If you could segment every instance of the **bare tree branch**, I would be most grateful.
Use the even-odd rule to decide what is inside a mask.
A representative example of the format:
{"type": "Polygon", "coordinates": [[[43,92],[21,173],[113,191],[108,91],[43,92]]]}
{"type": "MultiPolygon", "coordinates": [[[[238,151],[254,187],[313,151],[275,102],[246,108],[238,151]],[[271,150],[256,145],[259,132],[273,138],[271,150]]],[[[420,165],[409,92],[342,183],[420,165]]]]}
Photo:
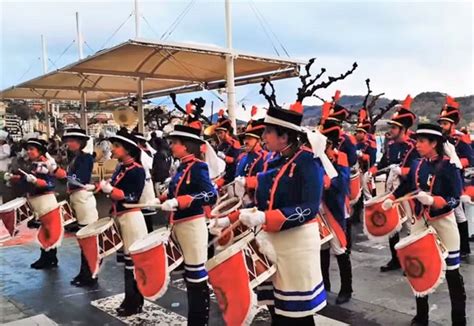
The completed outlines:
{"type": "Polygon", "coordinates": [[[275,89],[269,78],[264,78],[261,84],[261,89],[259,92],[259,94],[263,95],[269,104],[269,107],[279,107],[279,106],[276,101],[275,89]],[[267,94],[266,89],[267,84],[270,85],[272,91],[270,95],[267,94]]]}

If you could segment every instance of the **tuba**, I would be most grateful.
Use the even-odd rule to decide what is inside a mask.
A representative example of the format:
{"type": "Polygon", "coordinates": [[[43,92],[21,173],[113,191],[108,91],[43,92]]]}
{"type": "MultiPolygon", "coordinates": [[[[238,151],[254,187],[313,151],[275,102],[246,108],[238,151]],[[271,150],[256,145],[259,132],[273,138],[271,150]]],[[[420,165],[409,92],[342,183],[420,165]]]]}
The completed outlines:
{"type": "Polygon", "coordinates": [[[131,107],[119,107],[113,111],[113,116],[114,120],[120,127],[124,127],[128,129],[132,129],[137,125],[138,121],[138,113],[131,107]]]}

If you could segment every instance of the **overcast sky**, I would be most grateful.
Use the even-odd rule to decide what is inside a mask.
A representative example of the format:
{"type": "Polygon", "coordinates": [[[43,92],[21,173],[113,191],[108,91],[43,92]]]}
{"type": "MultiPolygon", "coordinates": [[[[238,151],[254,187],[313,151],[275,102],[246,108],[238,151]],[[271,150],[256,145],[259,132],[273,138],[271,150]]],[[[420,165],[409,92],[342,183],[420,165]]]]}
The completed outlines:
{"type": "MultiPolygon", "coordinates": [[[[243,51],[276,56],[272,44],[251,7],[252,2],[271,28],[267,33],[276,35],[292,58],[301,59],[318,58],[316,68],[326,67],[329,74],[337,75],[348,69],[355,60],[360,65],[354,75],[318,95],[328,97],[337,89],[341,89],[343,94],[365,94],[365,78],[370,78],[374,92],[385,92],[389,98],[402,98],[408,93],[415,95],[424,91],[440,91],[460,96],[474,93],[473,41],[473,3],[469,1],[305,1],[232,1],[234,49],[243,51]]],[[[56,64],[49,63],[50,69],[57,69],[77,59],[77,49],[75,43],[61,56],[75,38],[75,12],[80,11],[87,55],[134,37],[133,17],[109,40],[114,31],[124,22],[133,10],[133,0],[121,1],[1,1],[1,89],[42,74],[40,34],[47,37],[48,58],[56,64]]],[[[197,1],[167,40],[179,42],[195,42],[225,46],[224,1],[197,1]]],[[[141,1],[141,10],[146,20],[142,20],[142,38],[159,39],[191,1],[141,1]]],[[[294,101],[298,80],[276,82],[279,103],[294,101]]],[[[238,88],[237,97],[247,105],[264,104],[256,86],[238,88]]],[[[287,56],[274,38],[273,42],[282,57],[287,56]]],[[[202,93],[209,100],[219,101],[210,93],[202,93]]],[[[183,103],[190,97],[181,96],[183,103]]],[[[316,99],[306,104],[318,103],[316,99]]]]}

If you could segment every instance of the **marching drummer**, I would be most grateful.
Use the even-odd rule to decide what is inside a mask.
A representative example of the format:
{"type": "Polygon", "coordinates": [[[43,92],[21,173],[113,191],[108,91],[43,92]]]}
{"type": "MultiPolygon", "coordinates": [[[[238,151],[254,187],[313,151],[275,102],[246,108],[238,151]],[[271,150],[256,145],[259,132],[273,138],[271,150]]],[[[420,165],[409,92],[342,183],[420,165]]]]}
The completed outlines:
{"type": "Polygon", "coordinates": [[[27,195],[27,199],[33,210],[41,222],[40,228],[38,232],[38,237],[41,247],[41,254],[39,259],[31,264],[31,268],[38,269],[48,269],[57,267],[58,261],[56,254],[64,232],[58,205],[54,192],[55,184],[55,178],[50,173],[50,168],[46,157],[47,149],[47,142],[41,139],[35,138],[29,138],[25,144],[28,159],[31,163],[31,170],[23,173],[18,172],[14,174],[5,174],[5,181],[9,180],[14,183],[20,183],[20,188],[25,190],[27,195]]]}
{"type": "Polygon", "coordinates": [[[147,229],[144,217],[139,208],[128,208],[124,207],[124,203],[129,203],[134,204],[138,203],[145,185],[146,174],[140,163],[141,152],[135,137],[123,129],[118,132],[109,138],[112,144],[112,149],[113,157],[117,158],[120,162],[110,181],[102,180],[99,186],[100,190],[105,194],[109,194],[112,201],[112,214],[119,229],[123,242],[123,249],[125,264],[124,276],[125,286],[125,298],[118,308],[116,309],[119,316],[129,316],[141,312],[143,307],[144,299],[138,290],[136,282],[134,278],[134,267],[133,262],[129,254],[129,247],[136,241],[147,235],[147,229]]]}
{"type": "Polygon", "coordinates": [[[208,258],[208,232],[203,207],[215,204],[217,197],[217,192],[210,179],[208,165],[200,160],[201,154],[201,146],[205,143],[200,134],[202,126],[196,115],[193,120],[190,116],[187,125],[175,125],[174,130],[167,136],[171,141],[171,151],[173,156],[181,161],[177,172],[171,180],[167,194],[160,199],[165,201],[160,205],[162,210],[172,212],[170,219],[173,226],[172,233],[181,248],[183,255],[188,304],[188,324],[193,325],[207,325],[209,317],[209,289],[207,283],[208,276],[205,268],[205,264],[208,258]]]}
{"type": "MultiPolygon", "coordinates": [[[[268,150],[279,154],[272,160],[268,162],[266,171],[258,173],[256,177],[247,177],[244,185],[250,189],[255,188],[257,208],[243,209],[229,216],[231,222],[238,220],[249,228],[262,226],[277,256],[276,266],[277,272],[272,281],[264,282],[257,288],[259,303],[268,305],[272,316],[272,325],[314,325],[313,315],[326,305],[326,294],[322,280],[319,255],[320,249],[320,241],[317,224],[315,218],[318,213],[322,191],[323,170],[319,159],[313,159],[313,153],[306,147],[300,147],[299,140],[301,134],[302,106],[298,101],[288,111],[271,105],[263,122],[266,126],[263,136],[268,150]],[[301,294],[306,297],[308,301],[301,301],[301,294]]],[[[265,248],[261,247],[262,253],[265,248]]]]}
{"type": "MultiPolygon", "coordinates": [[[[140,159],[146,175],[145,184],[140,201],[142,203],[146,203],[154,200],[156,196],[151,175],[151,171],[153,167],[153,158],[156,150],[151,147],[148,143],[146,137],[141,133],[135,132],[134,135],[137,140],[138,145],[141,151],[141,157],[140,159]]],[[[156,213],[155,209],[145,208],[141,210],[145,218],[147,229],[149,233],[153,231],[153,217],[156,213]]]]}
{"type": "Polygon", "coordinates": [[[340,273],[341,288],[336,300],[336,304],[342,304],[348,302],[352,295],[352,272],[350,256],[346,249],[347,244],[346,233],[346,201],[349,191],[350,170],[346,153],[337,150],[341,129],[338,123],[332,120],[327,120],[323,125],[321,133],[328,138],[326,149],[326,154],[331,161],[338,173],[337,177],[330,179],[328,175],[324,175],[323,207],[328,224],[334,233],[334,237],[329,242],[330,248],[326,244],[322,246],[321,255],[321,266],[324,284],[326,291],[330,291],[331,287],[329,275],[330,257],[330,249],[335,253],[340,273]]]}
{"type": "MultiPolygon", "coordinates": [[[[393,115],[388,123],[390,124],[390,139],[387,150],[384,153],[379,163],[369,169],[369,173],[374,176],[378,171],[389,167],[394,166],[390,171],[387,181],[387,191],[393,191],[400,182],[401,179],[406,176],[409,168],[413,161],[419,157],[415,147],[414,141],[409,137],[407,133],[409,129],[413,124],[417,116],[410,110],[412,99],[409,94],[400,106],[399,104],[397,110],[393,115]],[[396,179],[391,183],[392,178],[396,179]]],[[[400,239],[398,231],[389,240],[389,245],[391,253],[391,260],[384,266],[380,268],[381,272],[385,272],[400,269],[401,267],[396,254],[395,245],[400,239]]],[[[404,203],[405,212],[409,215],[408,218],[411,218],[411,209],[409,203],[404,203]]]]}
{"type": "Polygon", "coordinates": [[[217,155],[226,162],[226,167],[224,176],[215,183],[220,187],[233,181],[235,176],[236,166],[237,160],[240,154],[240,144],[238,140],[234,138],[233,133],[233,129],[231,121],[229,118],[225,117],[223,108],[219,112],[219,118],[216,125],[215,130],[219,143],[217,149],[217,155]]]}
{"type": "MultiPolygon", "coordinates": [[[[453,98],[447,95],[445,104],[438,119],[438,122],[442,129],[444,136],[448,138],[449,142],[454,145],[457,154],[461,162],[463,170],[474,165],[474,152],[471,146],[471,141],[470,136],[455,129],[460,120],[460,114],[459,103],[453,98]]],[[[461,242],[461,258],[468,256],[470,252],[468,222],[462,203],[453,210],[455,215],[459,231],[461,242]]]]}
{"type": "MultiPolygon", "coordinates": [[[[92,141],[83,129],[77,128],[72,128],[65,130],[62,139],[64,143],[66,143],[68,150],[74,154],[66,171],[59,167],[55,172],[55,176],[59,179],[68,179],[67,186],[67,191],[69,195],[69,200],[77,218],[79,229],[80,229],[98,220],[98,215],[96,199],[93,192],[95,186],[90,184],[93,169],[94,159],[91,153],[87,152],[88,142],[92,141]]],[[[97,282],[97,278],[93,278],[91,272],[84,254],[81,249],[81,259],[80,272],[72,279],[71,284],[79,287],[88,286],[94,286],[97,282]]]]}
{"type": "MultiPolygon", "coordinates": [[[[432,226],[436,231],[441,241],[448,250],[448,256],[446,260],[446,276],[451,302],[451,317],[453,325],[466,325],[466,316],[465,312],[466,296],[462,277],[459,271],[460,261],[460,239],[453,210],[459,204],[462,187],[459,159],[444,151],[442,130],[439,126],[431,124],[419,124],[416,134],[417,138],[416,148],[422,159],[412,162],[407,177],[394,192],[392,196],[383,203],[382,208],[387,210],[393,206],[393,200],[418,189],[419,193],[415,197],[415,216],[412,234],[422,231],[428,226],[432,226]]],[[[429,310],[428,295],[416,298],[416,314],[411,325],[428,325],[428,314],[429,310]]]]}

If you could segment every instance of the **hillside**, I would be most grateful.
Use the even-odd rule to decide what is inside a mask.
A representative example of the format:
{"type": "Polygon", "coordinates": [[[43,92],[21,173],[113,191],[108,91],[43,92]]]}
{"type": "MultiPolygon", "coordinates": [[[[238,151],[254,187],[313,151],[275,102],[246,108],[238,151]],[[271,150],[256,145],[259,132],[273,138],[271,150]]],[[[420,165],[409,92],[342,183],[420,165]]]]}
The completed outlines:
{"type": "MultiPolygon", "coordinates": [[[[438,92],[424,92],[417,95],[414,99],[412,106],[413,112],[417,114],[418,118],[424,121],[436,122],[437,118],[445,100],[445,94],[438,92]]],[[[474,95],[455,98],[459,102],[462,115],[460,126],[466,126],[470,123],[474,122],[474,95]]],[[[305,106],[303,123],[306,125],[315,125],[319,120],[321,110],[321,106],[305,106]]],[[[362,105],[364,96],[354,95],[349,96],[342,96],[339,103],[353,111],[357,111],[362,105]]],[[[383,107],[389,103],[392,99],[382,98],[377,103],[376,108],[383,107]]],[[[389,118],[392,113],[387,113],[384,118],[389,118]]]]}

